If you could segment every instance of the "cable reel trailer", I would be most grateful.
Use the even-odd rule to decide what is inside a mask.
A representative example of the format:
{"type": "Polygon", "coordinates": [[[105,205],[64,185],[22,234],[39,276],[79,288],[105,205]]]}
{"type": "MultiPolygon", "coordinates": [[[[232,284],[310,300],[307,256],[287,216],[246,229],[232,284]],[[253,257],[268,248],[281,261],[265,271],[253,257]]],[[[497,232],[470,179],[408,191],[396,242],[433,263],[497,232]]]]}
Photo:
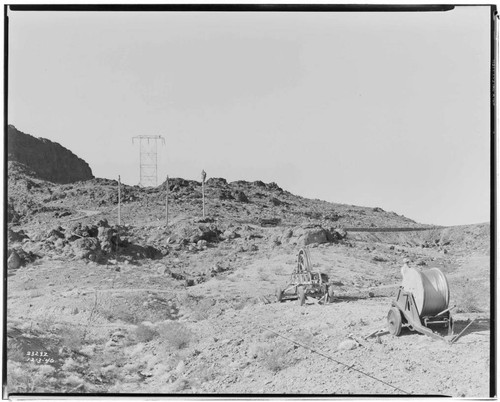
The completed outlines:
{"type": "Polygon", "coordinates": [[[400,335],[403,327],[405,327],[436,339],[447,340],[431,328],[448,328],[448,335],[453,335],[453,320],[450,313],[449,302],[450,296],[448,283],[444,273],[437,268],[433,268],[426,271],[420,271],[416,269],[407,267],[403,267],[403,280],[397,294],[396,299],[392,301],[392,306],[388,313],[387,320],[389,332],[396,336],[400,335]]]}
{"type": "Polygon", "coordinates": [[[309,249],[301,249],[298,254],[296,267],[290,276],[288,284],[283,288],[276,289],[276,299],[278,303],[287,300],[298,300],[300,305],[304,305],[306,297],[311,297],[317,299],[319,303],[327,303],[333,301],[333,287],[329,282],[328,275],[312,270],[312,266],[309,249]]]}

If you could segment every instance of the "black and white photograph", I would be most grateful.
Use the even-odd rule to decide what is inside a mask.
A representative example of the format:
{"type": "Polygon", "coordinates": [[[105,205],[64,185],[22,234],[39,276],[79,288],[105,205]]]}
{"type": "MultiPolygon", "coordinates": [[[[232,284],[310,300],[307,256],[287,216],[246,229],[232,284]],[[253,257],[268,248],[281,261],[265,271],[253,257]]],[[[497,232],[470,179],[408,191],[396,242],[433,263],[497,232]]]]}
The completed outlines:
{"type": "Polygon", "coordinates": [[[3,399],[19,396],[147,396],[236,398],[292,396],[337,397],[444,396],[475,399],[496,398],[495,230],[497,15],[496,5],[216,4],[6,5],[4,11],[4,198],[3,399]]]}

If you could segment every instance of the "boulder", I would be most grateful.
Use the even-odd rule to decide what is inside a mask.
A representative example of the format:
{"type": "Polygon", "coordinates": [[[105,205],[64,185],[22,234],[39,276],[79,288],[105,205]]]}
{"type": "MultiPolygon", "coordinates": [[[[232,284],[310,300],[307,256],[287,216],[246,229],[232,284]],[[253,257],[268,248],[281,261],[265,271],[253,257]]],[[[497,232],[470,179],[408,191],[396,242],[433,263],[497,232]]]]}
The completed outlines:
{"type": "Polygon", "coordinates": [[[277,206],[279,206],[283,204],[284,203],[277,198],[273,197],[270,200],[272,205],[277,206]]]}
{"type": "Polygon", "coordinates": [[[351,339],[349,339],[344,341],[339,344],[337,349],[340,350],[351,350],[357,348],[358,344],[357,342],[351,339]]]}
{"type": "Polygon", "coordinates": [[[236,233],[236,232],[229,229],[228,229],[223,232],[222,237],[225,239],[227,239],[231,240],[236,238],[240,236],[236,233]]]}
{"type": "Polygon", "coordinates": [[[122,348],[126,339],[126,334],[123,330],[118,330],[111,334],[110,339],[106,342],[105,347],[106,348],[122,348]]]}
{"type": "Polygon", "coordinates": [[[283,189],[276,184],[278,183],[272,182],[266,185],[266,186],[268,190],[276,191],[281,192],[283,192],[283,189]]]}
{"type": "Polygon", "coordinates": [[[221,231],[214,225],[200,225],[199,228],[199,237],[196,241],[196,242],[200,240],[205,240],[208,242],[215,242],[219,241],[219,237],[221,233],[221,231]]]}
{"type": "Polygon", "coordinates": [[[163,275],[167,273],[170,273],[170,271],[167,267],[166,265],[160,264],[159,264],[156,269],[158,274],[163,275]]]}
{"type": "Polygon", "coordinates": [[[65,230],[63,228],[59,227],[57,228],[55,228],[49,231],[46,236],[47,238],[54,237],[54,239],[64,239],[65,237],[64,233],[61,233],[65,230]]]}
{"type": "Polygon", "coordinates": [[[336,228],[329,228],[327,231],[327,238],[329,242],[331,242],[336,243],[346,238],[347,236],[347,232],[342,229],[336,228]]]}
{"type": "Polygon", "coordinates": [[[105,228],[109,227],[109,225],[107,219],[102,219],[100,220],[96,223],[97,228],[98,227],[105,227],[105,228]]]}
{"type": "Polygon", "coordinates": [[[8,242],[11,243],[17,242],[21,242],[25,239],[27,239],[29,238],[22,229],[17,232],[13,231],[12,229],[8,229],[8,242]]]}
{"type": "Polygon", "coordinates": [[[81,258],[87,258],[91,254],[96,254],[100,249],[100,243],[98,239],[89,237],[83,237],[75,240],[72,244],[73,251],[76,257],[81,258]]]}
{"type": "Polygon", "coordinates": [[[288,228],[284,230],[282,235],[280,239],[281,244],[282,243],[286,243],[292,238],[293,234],[293,233],[292,229],[288,228]]]}
{"type": "Polygon", "coordinates": [[[210,178],[206,181],[206,185],[209,186],[227,186],[227,183],[226,179],[222,178],[210,178]]]}
{"type": "Polygon", "coordinates": [[[219,200],[233,200],[234,198],[230,191],[226,190],[221,190],[218,192],[218,196],[219,200]]]}
{"type": "Polygon", "coordinates": [[[306,246],[314,243],[321,244],[328,242],[327,231],[320,227],[315,228],[307,229],[303,235],[299,238],[298,243],[303,246],[306,246]]]}
{"type": "Polygon", "coordinates": [[[200,240],[201,236],[200,234],[195,234],[191,236],[187,239],[188,244],[189,243],[196,243],[200,240]]]}
{"type": "Polygon", "coordinates": [[[239,190],[235,192],[236,198],[236,200],[240,202],[247,203],[249,202],[249,200],[245,193],[243,191],[239,190]]]}
{"type": "Polygon", "coordinates": [[[15,269],[19,268],[22,264],[23,262],[20,257],[19,255],[16,251],[12,251],[7,261],[7,265],[8,269],[15,269]]]}
{"type": "Polygon", "coordinates": [[[105,226],[99,226],[98,229],[97,238],[101,245],[101,249],[106,252],[113,252],[117,250],[118,245],[120,241],[119,236],[116,229],[105,226]]]}

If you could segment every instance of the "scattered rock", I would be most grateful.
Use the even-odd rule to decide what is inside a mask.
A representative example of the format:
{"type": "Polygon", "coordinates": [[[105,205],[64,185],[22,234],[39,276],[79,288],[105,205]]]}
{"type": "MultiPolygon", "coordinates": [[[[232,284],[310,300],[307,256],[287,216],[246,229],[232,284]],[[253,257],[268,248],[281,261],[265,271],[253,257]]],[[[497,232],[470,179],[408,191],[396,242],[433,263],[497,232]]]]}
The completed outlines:
{"type": "Polygon", "coordinates": [[[226,190],[219,190],[218,197],[221,200],[234,200],[234,196],[232,195],[230,191],[226,190]]]}
{"type": "Polygon", "coordinates": [[[273,197],[270,200],[272,205],[277,206],[279,206],[283,204],[284,203],[277,198],[273,197]]]}
{"type": "Polygon", "coordinates": [[[218,228],[214,225],[210,225],[208,226],[204,225],[200,225],[199,228],[199,232],[198,239],[195,241],[204,240],[208,242],[215,242],[219,241],[219,236],[221,233],[221,231],[217,229],[218,228]]]}
{"type": "Polygon", "coordinates": [[[200,240],[197,242],[197,246],[199,249],[206,248],[207,244],[207,241],[205,240],[200,240]]]}
{"type": "Polygon", "coordinates": [[[108,348],[118,348],[123,346],[125,339],[126,335],[123,331],[119,330],[111,334],[110,339],[106,342],[105,347],[108,348]]]}
{"type": "Polygon", "coordinates": [[[327,232],[323,228],[317,227],[319,228],[307,229],[305,232],[299,239],[298,243],[303,246],[306,246],[315,243],[320,244],[328,242],[327,237],[327,232]]]}
{"type": "Polygon", "coordinates": [[[11,243],[17,242],[21,242],[24,240],[29,238],[25,233],[23,230],[18,230],[20,231],[16,232],[9,228],[8,231],[8,242],[11,243]]]}
{"type": "Polygon", "coordinates": [[[240,202],[247,203],[249,202],[249,200],[245,193],[243,191],[239,190],[235,192],[236,198],[236,200],[240,202]]]}
{"type": "Polygon", "coordinates": [[[166,273],[169,273],[169,271],[167,267],[168,266],[162,265],[158,265],[156,269],[158,274],[163,275],[166,273]]]}
{"type": "Polygon", "coordinates": [[[281,220],[282,219],[276,218],[271,218],[265,219],[267,218],[264,218],[260,219],[260,225],[264,227],[274,227],[280,224],[281,220]]]}
{"type": "Polygon", "coordinates": [[[7,261],[7,265],[8,269],[16,269],[20,267],[22,265],[22,261],[20,257],[16,251],[12,251],[7,261]]]}
{"type": "Polygon", "coordinates": [[[358,343],[355,341],[351,339],[349,339],[344,341],[339,344],[337,349],[340,350],[350,350],[354,349],[358,347],[358,343]]]}
{"type": "Polygon", "coordinates": [[[89,254],[94,254],[100,250],[100,244],[98,239],[94,238],[87,237],[83,237],[76,240],[72,243],[73,252],[77,258],[88,258],[89,254]]]}
{"type": "Polygon", "coordinates": [[[225,239],[231,240],[236,238],[239,237],[239,234],[238,234],[234,231],[228,229],[223,232],[222,237],[225,239]]]}

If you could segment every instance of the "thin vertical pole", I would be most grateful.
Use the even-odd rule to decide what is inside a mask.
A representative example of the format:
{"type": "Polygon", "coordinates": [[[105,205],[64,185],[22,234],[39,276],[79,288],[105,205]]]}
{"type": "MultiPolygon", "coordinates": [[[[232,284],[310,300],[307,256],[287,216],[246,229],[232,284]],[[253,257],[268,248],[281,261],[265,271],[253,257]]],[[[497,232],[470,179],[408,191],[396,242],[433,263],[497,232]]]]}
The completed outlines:
{"type": "Polygon", "coordinates": [[[155,187],[157,187],[157,159],[158,161],[157,154],[157,141],[155,141],[155,171],[154,169],[155,175],[155,187]]]}
{"type": "Polygon", "coordinates": [[[119,174],[118,183],[118,225],[121,225],[121,179],[119,174]]]}
{"type": "Polygon", "coordinates": [[[202,196],[203,214],[203,218],[205,218],[205,200],[204,191],[205,183],[206,173],[203,169],[201,174],[202,180],[202,196]]]}
{"type": "Polygon", "coordinates": [[[144,185],[143,176],[143,151],[144,153],[143,146],[143,141],[142,137],[139,141],[140,145],[140,183],[138,183],[142,186],[144,185]]]}
{"type": "Polygon", "coordinates": [[[168,226],[169,222],[169,184],[169,178],[167,174],[166,185],[166,226],[168,226]]]}
{"type": "Polygon", "coordinates": [[[204,188],[204,180],[202,183],[202,192],[203,208],[203,218],[205,218],[205,205],[204,188]]]}

